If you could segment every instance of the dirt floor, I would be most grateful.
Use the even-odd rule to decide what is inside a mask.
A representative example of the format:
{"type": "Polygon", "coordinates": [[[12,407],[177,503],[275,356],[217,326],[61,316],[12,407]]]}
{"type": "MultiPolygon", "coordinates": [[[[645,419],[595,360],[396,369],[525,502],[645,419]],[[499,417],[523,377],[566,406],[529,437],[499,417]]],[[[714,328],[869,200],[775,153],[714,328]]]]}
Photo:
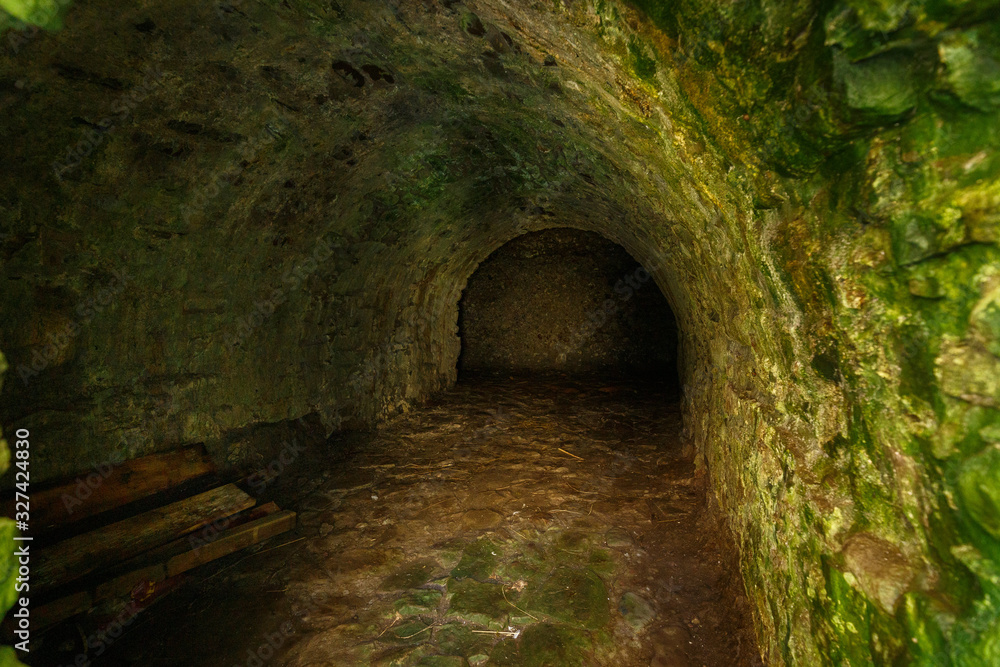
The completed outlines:
{"type": "MultiPolygon", "coordinates": [[[[298,529],[195,571],[188,584],[147,609],[126,617],[121,633],[92,644],[85,654],[94,665],[199,666],[521,665],[726,666],[760,664],[731,544],[706,503],[705,485],[679,441],[681,422],[675,398],[663,386],[532,378],[464,381],[426,406],[393,420],[377,433],[334,442],[340,454],[322,461],[304,455],[274,482],[265,497],[300,513],[298,529]]],[[[90,630],[80,629],[47,640],[47,651],[60,650],[55,664],[71,664],[90,630]]]]}

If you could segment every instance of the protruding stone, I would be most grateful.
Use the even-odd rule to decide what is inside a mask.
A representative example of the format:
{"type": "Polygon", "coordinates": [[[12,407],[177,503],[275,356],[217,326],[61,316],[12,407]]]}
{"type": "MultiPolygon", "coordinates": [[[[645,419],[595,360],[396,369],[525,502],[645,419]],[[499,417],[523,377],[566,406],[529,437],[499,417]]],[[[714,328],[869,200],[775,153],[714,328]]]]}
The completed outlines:
{"type": "Polygon", "coordinates": [[[965,341],[961,342],[950,339],[941,344],[941,351],[936,361],[936,372],[943,392],[976,405],[988,407],[997,407],[1000,403],[1000,359],[973,343],[965,341]]]}
{"type": "Polygon", "coordinates": [[[962,102],[982,111],[990,111],[1000,105],[1000,53],[991,39],[981,39],[980,31],[976,29],[961,31],[953,31],[943,37],[938,45],[938,54],[945,67],[944,77],[950,89],[962,102]]]}
{"type": "Polygon", "coordinates": [[[628,624],[637,631],[642,630],[656,615],[651,605],[643,598],[632,592],[626,592],[621,598],[618,607],[619,611],[623,616],[628,624]]]}
{"type": "Polygon", "coordinates": [[[634,545],[634,541],[626,530],[619,528],[613,528],[605,534],[605,543],[609,548],[626,549],[630,548],[634,545]]]}
{"type": "Polygon", "coordinates": [[[890,614],[894,613],[897,602],[915,577],[915,571],[898,547],[889,542],[867,533],[860,533],[850,538],[845,545],[842,552],[847,567],[854,576],[858,588],[890,614]]]}
{"type": "Polygon", "coordinates": [[[904,54],[888,54],[852,64],[842,53],[834,52],[834,76],[844,87],[847,105],[861,114],[864,120],[881,121],[897,118],[914,107],[917,99],[910,62],[904,54]]]}

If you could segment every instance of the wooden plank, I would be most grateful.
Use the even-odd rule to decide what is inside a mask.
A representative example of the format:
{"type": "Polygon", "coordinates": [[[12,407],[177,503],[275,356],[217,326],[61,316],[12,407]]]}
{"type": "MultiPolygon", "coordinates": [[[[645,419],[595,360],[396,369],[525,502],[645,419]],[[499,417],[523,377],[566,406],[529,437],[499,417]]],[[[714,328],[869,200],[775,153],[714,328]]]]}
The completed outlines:
{"type": "Polygon", "coordinates": [[[66,540],[41,551],[36,558],[33,573],[42,589],[50,589],[134,556],[198,529],[218,519],[226,517],[255,505],[255,500],[234,485],[229,484],[66,540]]]}
{"type": "MultiPolygon", "coordinates": [[[[218,536],[219,531],[208,532],[210,527],[206,526],[199,530],[143,553],[135,557],[114,565],[111,571],[115,574],[122,574],[141,569],[147,566],[159,563],[164,563],[174,556],[190,551],[199,544],[199,540],[207,541],[218,536]]],[[[272,501],[230,516],[216,523],[223,530],[228,530],[248,522],[276,513],[280,508],[272,501]]]]}
{"type": "Polygon", "coordinates": [[[112,598],[130,596],[138,584],[149,583],[155,584],[166,579],[166,569],[163,563],[160,563],[141,568],[116,577],[97,586],[93,599],[98,602],[112,598]]]}
{"type": "MultiPolygon", "coordinates": [[[[35,534],[71,523],[135,501],[213,472],[214,464],[202,446],[193,446],[177,450],[116,463],[110,462],[99,465],[71,480],[41,491],[33,490],[31,496],[31,527],[35,534]]],[[[5,503],[13,508],[13,500],[5,503]]]]}
{"type": "MultiPolygon", "coordinates": [[[[147,552],[132,560],[145,563],[107,581],[97,586],[94,598],[96,602],[115,597],[123,597],[131,594],[137,584],[144,582],[156,583],[168,579],[167,562],[174,558],[199,551],[202,547],[191,549],[191,542],[187,536],[155,549],[147,552]]],[[[229,529],[216,534],[211,538],[204,540],[205,544],[213,542],[217,539],[227,541],[233,539],[229,536],[236,528],[267,517],[281,511],[273,501],[264,505],[245,511],[234,517],[229,529]]],[[[264,528],[257,533],[259,542],[278,533],[269,532],[274,528],[261,521],[258,526],[264,528]]],[[[174,576],[186,570],[179,570],[169,575],[174,576]]],[[[294,526],[294,511],[293,516],[291,526],[294,526]]],[[[188,556],[188,560],[194,557],[188,556]]]]}
{"type": "Polygon", "coordinates": [[[92,598],[88,592],[83,591],[53,601],[31,610],[31,616],[34,628],[41,631],[76,615],[88,611],[92,606],[92,598]]]}
{"type": "Polygon", "coordinates": [[[201,546],[197,549],[175,556],[167,562],[167,576],[172,577],[203,564],[248,547],[266,539],[293,529],[296,523],[296,512],[285,510],[250,522],[220,534],[216,539],[201,546]]]}

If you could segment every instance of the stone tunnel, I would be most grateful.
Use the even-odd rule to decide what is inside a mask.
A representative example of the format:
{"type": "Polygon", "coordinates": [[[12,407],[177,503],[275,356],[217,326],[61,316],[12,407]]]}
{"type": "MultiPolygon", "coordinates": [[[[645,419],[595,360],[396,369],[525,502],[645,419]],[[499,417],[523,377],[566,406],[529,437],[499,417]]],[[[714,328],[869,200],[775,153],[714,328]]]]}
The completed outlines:
{"type": "MultiPolygon", "coordinates": [[[[42,665],[1000,665],[1000,21],[990,0],[632,0],[237,0],[219,1],[0,0],[0,214],[3,477],[0,486],[13,512],[0,522],[1,664],[42,665]],[[275,503],[295,526],[207,562],[226,537],[191,551],[205,562],[174,577],[147,563],[121,596],[99,580],[95,553],[123,544],[109,570],[171,546],[144,542],[154,496],[97,508],[97,496],[154,481],[122,472],[198,447],[210,463],[212,483],[234,489],[243,513],[275,503]],[[46,537],[39,522],[45,492],[54,496],[52,515],[93,514],[46,537]],[[28,565],[11,554],[29,544],[28,565]]],[[[205,521],[173,536],[190,545],[205,521]]]]}

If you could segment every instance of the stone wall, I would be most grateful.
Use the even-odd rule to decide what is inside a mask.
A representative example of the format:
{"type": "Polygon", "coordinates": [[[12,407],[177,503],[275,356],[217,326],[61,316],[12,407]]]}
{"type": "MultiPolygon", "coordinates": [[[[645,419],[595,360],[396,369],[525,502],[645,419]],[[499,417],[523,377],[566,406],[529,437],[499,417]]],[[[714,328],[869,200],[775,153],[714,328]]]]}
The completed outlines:
{"type": "Polygon", "coordinates": [[[621,248],[594,233],[568,229],[553,229],[519,236],[496,251],[479,266],[469,280],[459,304],[459,328],[462,345],[458,372],[502,374],[561,372],[654,378],[676,383],[677,331],[673,316],[665,299],[650,279],[651,275],[621,248]]]}
{"type": "Polygon", "coordinates": [[[19,31],[0,56],[0,214],[4,288],[0,344],[11,366],[0,397],[3,428],[31,427],[37,481],[84,470],[112,454],[134,456],[200,440],[234,466],[255,455],[253,442],[234,435],[311,416],[325,431],[378,421],[415,403],[456,378],[458,299],[473,269],[507,241],[527,231],[559,226],[599,232],[644,265],[673,307],[681,337],[685,426],[742,550],[742,567],[769,664],[1000,664],[1000,411],[1000,247],[998,123],[1000,40],[992,2],[639,2],[642,10],[605,0],[540,5],[490,2],[313,3],[269,0],[194,4],[172,0],[125,7],[97,0],[70,8],[62,32],[19,31]]]}

